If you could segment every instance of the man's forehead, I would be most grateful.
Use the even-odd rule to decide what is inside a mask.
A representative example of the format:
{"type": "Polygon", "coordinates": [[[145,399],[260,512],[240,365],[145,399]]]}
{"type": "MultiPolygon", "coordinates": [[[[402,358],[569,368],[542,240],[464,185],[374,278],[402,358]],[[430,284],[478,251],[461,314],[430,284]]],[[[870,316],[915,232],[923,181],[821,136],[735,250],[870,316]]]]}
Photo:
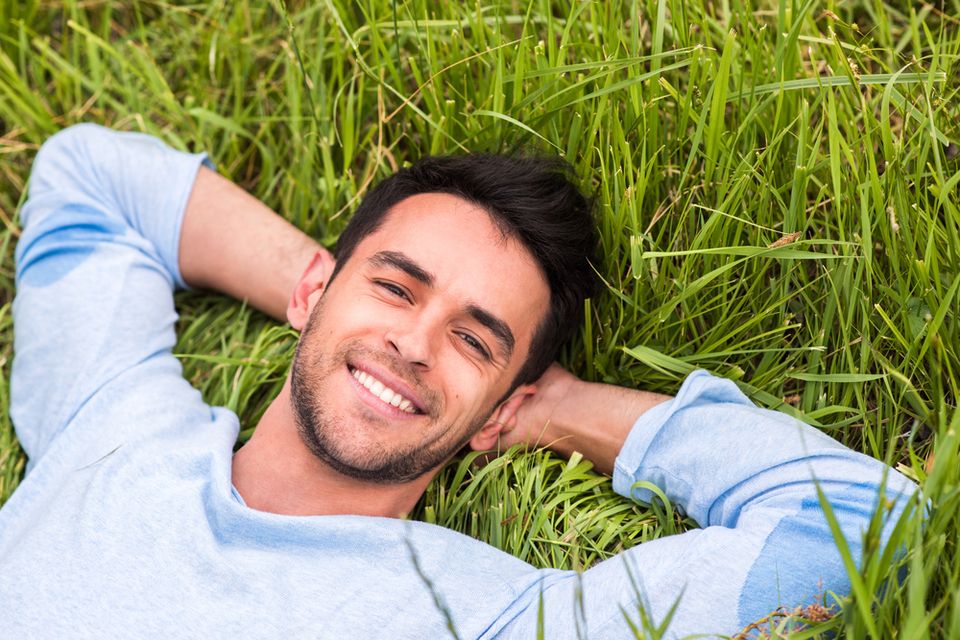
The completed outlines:
{"type": "Polygon", "coordinates": [[[474,218],[485,220],[492,228],[499,228],[497,224],[489,212],[480,205],[455,194],[443,192],[427,192],[409,196],[392,205],[387,211],[381,226],[404,224],[410,222],[426,222],[430,220],[437,222],[437,216],[432,214],[448,214],[465,219],[474,218]]]}
{"type": "Polygon", "coordinates": [[[370,236],[376,236],[377,251],[389,248],[392,242],[407,242],[415,254],[440,256],[454,251],[462,270],[478,260],[488,259],[487,268],[496,268],[495,259],[502,262],[506,255],[513,262],[524,267],[511,273],[511,279],[526,279],[531,287],[535,287],[540,283],[547,287],[546,277],[541,267],[527,248],[517,237],[506,232],[505,227],[493,215],[480,205],[456,195],[442,192],[415,194],[398,202],[387,211],[381,224],[370,236]]]}
{"type": "Polygon", "coordinates": [[[442,192],[431,192],[409,196],[389,208],[378,226],[368,237],[376,237],[377,244],[384,246],[395,240],[409,241],[413,238],[415,244],[428,244],[440,248],[453,242],[458,236],[468,233],[472,241],[470,248],[481,252],[489,248],[502,249],[509,244],[515,244],[510,249],[529,259],[531,265],[538,269],[537,263],[522,242],[505,232],[505,228],[496,218],[480,205],[456,195],[442,192]]]}

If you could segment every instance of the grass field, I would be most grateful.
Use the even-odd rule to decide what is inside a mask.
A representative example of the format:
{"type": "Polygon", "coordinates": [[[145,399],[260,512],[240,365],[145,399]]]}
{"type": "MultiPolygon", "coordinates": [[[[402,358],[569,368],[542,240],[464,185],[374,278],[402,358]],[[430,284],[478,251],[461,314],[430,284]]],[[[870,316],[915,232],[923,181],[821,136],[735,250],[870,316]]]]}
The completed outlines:
{"type": "MultiPolygon", "coordinates": [[[[597,267],[608,287],[587,309],[587,322],[563,362],[585,378],[673,393],[686,373],[699,367],[735,380],[758,404],[796,415],[858,450],[888,462],[921,482],[932,507],[925,528],[913,519],[897,529],[893,543],[908,551],[898,563],[871,551],[838,615],[795,636],[837,632],[846,637],[960,638],[960,411],[960,210],[958,206],[960,2],[666,0],[554,3],[540,0],[466,3],[413,0],[316,1],[214,0],[209,2],[0,0],[0,455],[0,504],[14,491],[25,465],[6,412],[12,346],[13,248],[18,236],[17,216],[34,152],[49,135],[74,122],[89,121],[156,134],[178,148],[209,150],[221,171],[331,247],[356,203],[376,180],[424,154],[531,149],[567,157],[596,199],[605,260],[597,267]],[[910,571],[901,584],[888,581],[904,566],[910,571]]],[[[664,505],[638,507],[619,498],[585,461],[514,452],[481,469],[456,461],[430,487],[415,516],[482,538],[538,566],[583,567],[622,548],[693,526],[664,505]]],[[[230,407],[252,426],[281,385],[295,342],[294,333],[229,300],[181,293],[180,353],[188,376],[211,403],[230,407]]]]}

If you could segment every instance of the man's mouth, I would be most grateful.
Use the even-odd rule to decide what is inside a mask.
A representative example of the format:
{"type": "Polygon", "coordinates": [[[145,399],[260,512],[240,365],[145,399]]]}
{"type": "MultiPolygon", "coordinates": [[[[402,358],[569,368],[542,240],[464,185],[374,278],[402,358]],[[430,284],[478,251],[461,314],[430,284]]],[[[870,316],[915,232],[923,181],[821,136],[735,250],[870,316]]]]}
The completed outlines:
{"type": "Polygon", "coordinates": [[[422,413],[413,401],[387,386],[380,380],[370,374],[353,367],[349,367],[350,372],[357,381],[373,395],[377,397],[383,402],[392,406],[403,412],[410,414],[417,414],[422,413]]]}

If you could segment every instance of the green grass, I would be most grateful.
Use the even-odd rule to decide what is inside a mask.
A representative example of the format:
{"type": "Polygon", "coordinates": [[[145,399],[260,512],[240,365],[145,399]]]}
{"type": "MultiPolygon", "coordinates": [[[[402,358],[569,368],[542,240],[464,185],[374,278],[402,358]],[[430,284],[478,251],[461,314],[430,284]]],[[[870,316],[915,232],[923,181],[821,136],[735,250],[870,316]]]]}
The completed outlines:
{"type": "MultiPolygon", "coordinates": [[[[670,393],[697,366],[734,379],[758,404],[792,413],[857,449],[899,467],[922,482],[933,509],[925,529],[906,521],[894,536],[910,572],[906,582],[882,590],[899,563],[871,553],[841,614],[807,632],[837,631],[848,637],[960,638],[960,439],[960,328],[960,216],[958,187],[960,1],[938,0],[929,4],[878,0],[765,2],[710,1],[437,3],[430,0],[290,2],[216,0],[209,2],[0,0],[0,372],[0,503],[13,492],[24,468],[6,411],[12,345],[10,311],[18,212],[33,155],[45,138],[68,124],[87,120],[152,133],[181,148],[209,150],[222,172],[330,246],[371,183],[422,154],[525,148],[566,156],[596,198],[605,260],[597,267],[608,289],[588,306],[588,322],[563,361],[583,377],[670,393]]],[[[545,453],[513,453],[480,470],[455,462],[431,486],[415,515],[479,537],[539,566],[585,567],[621,548],[692,526],[661,506],[648,509],[625,502],[583,461],[561,461],[545,453]]],[[[210,402],[237,410],[244,425],[253,425],[281,384],[295,340],[293,333],[230,301],[183,293],[180,343],[186,374],[210,402]]]]}

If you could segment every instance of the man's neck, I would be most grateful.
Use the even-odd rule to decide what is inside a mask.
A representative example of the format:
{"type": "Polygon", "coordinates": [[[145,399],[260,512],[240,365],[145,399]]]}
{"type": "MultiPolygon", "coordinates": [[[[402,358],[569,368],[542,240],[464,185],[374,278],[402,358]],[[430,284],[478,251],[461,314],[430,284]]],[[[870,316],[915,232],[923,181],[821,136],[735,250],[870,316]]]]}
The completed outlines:
{"type": "Polygon", "coordinates": [[[232,477],[233,485],[251,509],[286,515],[355,515],[401,517],[411,511],[432,477],[430,473],[409,483],[397,485],[367,483],[340,474],[316,457],[301,440],[291,406],[288,380],[259,422],[252,438],[234,455],[232,477]]]}

